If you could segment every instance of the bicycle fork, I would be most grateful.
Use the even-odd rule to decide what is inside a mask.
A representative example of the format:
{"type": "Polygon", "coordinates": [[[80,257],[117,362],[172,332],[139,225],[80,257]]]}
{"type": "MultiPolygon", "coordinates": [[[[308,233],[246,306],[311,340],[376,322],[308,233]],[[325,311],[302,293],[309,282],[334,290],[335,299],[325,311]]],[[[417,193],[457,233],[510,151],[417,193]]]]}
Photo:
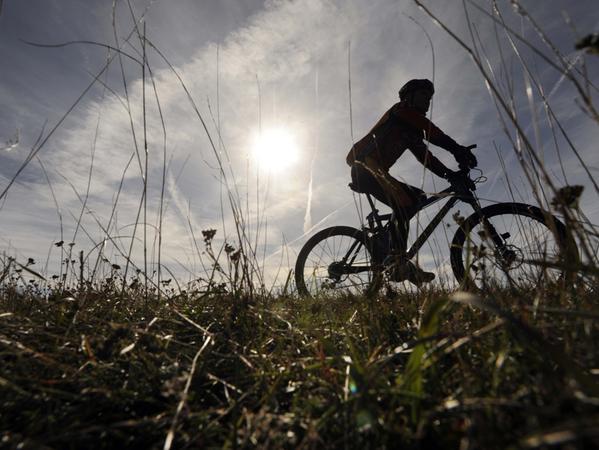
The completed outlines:
{"type": "Polygon", "coordinates": [[[495,227],[486,217],[482,212],[482,209],[478,201],[474,198],[465,201],[471,205],[483,226],[484,231],[486,235],[480,237],[484,240],[490,238],[495,248],[494,252],[502,266],[508,266],[514,262],[516,258],[516,252],[508,248],[507,239],[511,237],[509,232],[501,233],[498,232],[495,227]]]}

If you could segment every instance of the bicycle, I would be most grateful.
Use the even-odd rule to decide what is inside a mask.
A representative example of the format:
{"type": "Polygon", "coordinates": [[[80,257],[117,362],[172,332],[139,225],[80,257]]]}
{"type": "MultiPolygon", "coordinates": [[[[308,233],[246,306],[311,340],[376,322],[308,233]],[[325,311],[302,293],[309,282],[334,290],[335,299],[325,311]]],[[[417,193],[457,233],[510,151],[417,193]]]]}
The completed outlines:
{"type": "MultiPolygon", "coordinates": [[[[461,168],[458,172],[459,176],[448,188],[421,200],[417,206],[419,212],[443,199],[448,200],[417,237],[405,255],[408,261],[413,258],[452,208],[460,202],[470,205],[475,212],[465,219],[453,215],[459,225],[450,243],[449,258],[453,274],[458,282],[481,288],[489,286],[531,288],[545,281],[558,281],[566,275],[564,260],[579,255],[576,246],[563,223],[556,217],[538,207],[520,203],[499,203],[482,207],[475,193],[476,185],[486,179],[482,175],[472,181],[469,169],[461,168]]],[[[299,295],[310,296],[325,292],[363,294],[370,295],[378,291],[385,281],[393,281],[393,258],[388,258],[393,252],[395,240],[391,231],[394,213],[380,215],[370,195],[365,193],[372,211],[366,216],[366,223],[359,229],[347,226],[335,226],[319,231],[307,241],[299,252],[295,267],[295,280],[299,295]]],[[[350,182],[350,188],[357,192],[350,182]]]]}

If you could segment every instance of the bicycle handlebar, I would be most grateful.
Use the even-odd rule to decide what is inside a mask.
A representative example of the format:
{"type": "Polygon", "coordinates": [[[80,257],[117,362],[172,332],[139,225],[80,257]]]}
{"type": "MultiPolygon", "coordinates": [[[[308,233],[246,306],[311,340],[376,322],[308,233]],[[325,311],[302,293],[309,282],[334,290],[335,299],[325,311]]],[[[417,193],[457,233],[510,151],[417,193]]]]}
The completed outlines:
{"type": "MultiPolygon", "coordinates": [[[[459,185],[462,184],[466,187],[471,191],[474,191],[476,188],[474,181],[470,178],[469,173],[472,168],[465,164],[459,163],[458,165],[459,169],[457,173],[463,177],[458,183],[450,183],[457,188],[463,187],[459,185]]],[[[477,144],[473,144],[465,147],[467,150],[471,150],[477,147],[477,144]]]]}

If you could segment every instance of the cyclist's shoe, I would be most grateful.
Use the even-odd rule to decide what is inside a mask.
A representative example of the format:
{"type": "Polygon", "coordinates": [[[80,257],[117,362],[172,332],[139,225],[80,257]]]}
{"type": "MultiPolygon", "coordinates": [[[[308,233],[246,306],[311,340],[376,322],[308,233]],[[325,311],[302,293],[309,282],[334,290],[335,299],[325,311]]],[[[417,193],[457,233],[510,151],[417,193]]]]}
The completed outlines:
{"type": "Polygon", "coordinates": [[[427,272],[418,267],[410,261],[403,264],[394,266],[391,271],[391,278],[395,281],[408,281],[420,287],[422,284],[431,282],[435,278],[435,274],[431,272],[427,272]]]}

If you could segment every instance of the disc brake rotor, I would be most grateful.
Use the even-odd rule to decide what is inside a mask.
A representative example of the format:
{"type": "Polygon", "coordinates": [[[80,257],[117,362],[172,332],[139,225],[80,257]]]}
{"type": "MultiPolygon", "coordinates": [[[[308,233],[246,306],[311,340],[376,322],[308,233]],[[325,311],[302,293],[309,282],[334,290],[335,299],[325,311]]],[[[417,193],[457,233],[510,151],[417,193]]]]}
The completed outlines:
{"type": "Polygon", "coordinates": [[[498,266],[505,270],[513,270],[521,266],[523,262],[523,256],[522,252],[520,248],[514,245],[510,244],[505,244],[503,248],[495,250],[495,255],[498,266]]]}

